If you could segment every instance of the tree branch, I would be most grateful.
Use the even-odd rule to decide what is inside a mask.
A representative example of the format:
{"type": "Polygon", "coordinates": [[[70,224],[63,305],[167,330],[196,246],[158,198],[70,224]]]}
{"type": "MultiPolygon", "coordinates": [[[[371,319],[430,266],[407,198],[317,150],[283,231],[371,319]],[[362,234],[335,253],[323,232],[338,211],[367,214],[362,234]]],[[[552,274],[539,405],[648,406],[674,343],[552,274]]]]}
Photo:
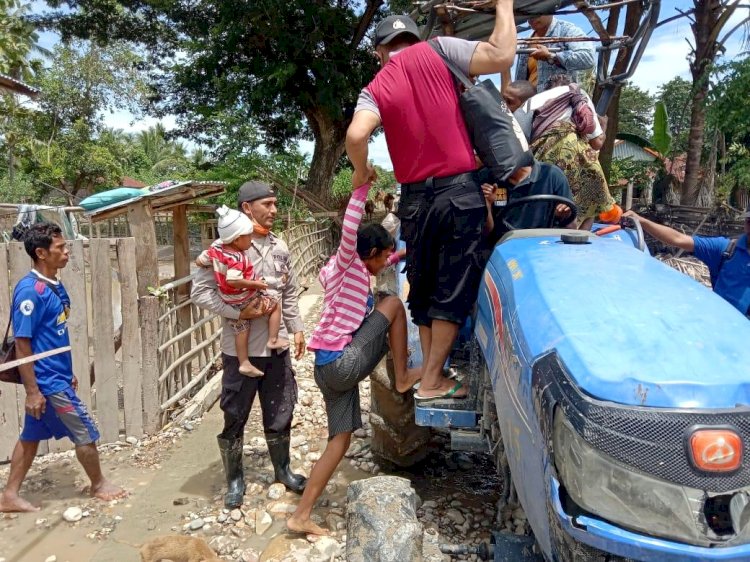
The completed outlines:
{"type": "Polygon", "coordinates": [[[604,43],[609,42],[610,36],[601,19],[594,9],[590,5],[586,0],[576,0],[574,4],[587,18],[596,32],[604,43]]]}
{"type": "Polygon", "coordinates": [[[384,0],[368,0],[365,10],[354,32],[350,45],[350,49],[356,49],[360,44],[375,15],[384,2],[384,0]]]}
{"type": "Polygon", "coordinates": [[[719,42],[716,48],[717,52],[724,50],[724,46],[729,37],[740,28],[750,23],[750,15],[742,20],[729,31],[725,35],[719,42]]]}
{"type": "Polygon", "coordinates": [[[668,18],[662,21],[657,23],[654,27],[655,29],[672,22],[685,17],[691,16],[694,10],[690,10],[685,12],[681,11],[676,15],[668,18]]]}

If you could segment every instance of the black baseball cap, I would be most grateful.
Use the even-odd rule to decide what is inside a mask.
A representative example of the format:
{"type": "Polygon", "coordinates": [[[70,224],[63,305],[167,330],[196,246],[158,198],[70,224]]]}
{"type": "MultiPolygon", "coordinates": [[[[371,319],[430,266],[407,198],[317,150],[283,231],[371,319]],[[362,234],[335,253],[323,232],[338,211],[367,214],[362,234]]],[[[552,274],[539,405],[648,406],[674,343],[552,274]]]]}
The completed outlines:
{"type": "Polygon", "coordinates": [[[403,15],[393,15],[385,18],[377,25],[375,33],[374,46],[376,47],[382,44],[388,44],[396,37],[403,34],[407,34],[411,35],[418,40],[421,40],[418,28],[415,22],[409,16],[403,15]]]}
{"type": "Polygon", "coordinates": [[[259,199],[263,199],[269,197],[276,197],[272,187],[268,183],[251,180],[241,185],[238,195],[238,205],[240,205],[244,202],[251,202],[259,199]]]}

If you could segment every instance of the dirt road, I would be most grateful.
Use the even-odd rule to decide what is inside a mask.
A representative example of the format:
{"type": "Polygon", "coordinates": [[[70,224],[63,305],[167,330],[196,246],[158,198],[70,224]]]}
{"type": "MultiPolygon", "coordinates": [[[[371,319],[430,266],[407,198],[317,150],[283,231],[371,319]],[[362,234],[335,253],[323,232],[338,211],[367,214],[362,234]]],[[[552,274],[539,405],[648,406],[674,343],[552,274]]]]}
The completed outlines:
{"type": "MultiPolygon", "coordinates": [[[[71,452],[37,459],[22,491],[29,499],[44,506],[38,514],[4,515],[0,521],[0,562],[78,562],[82,561],[123,562],[139,560],[137,547],[150,538],[167,534],[191,533],[204,538],[227,560],[321,560],[340,559],[345,543],[346,486],[351,481],[383,472],[368,450],[369,423],[358,433],[347,456],[317,507],[314,514],[320,523],[336,530],[335,540],[314,545],[285,533],[284,521],[296,504],[297,496],[274,484],[258,411],[253,411],[245,435],[245,465],[248,490],[243,508],[229,513],[222,506],[223,475],[214,437],[221,426],[221,412],[216,406],[201,418],[167,430],[135,444],[124,443],[102,448],[104,471],[131,492],[129,498],[107,504],[87,498],[81,491],[87,481],[71,452]],[[79,522],[63,520],[63,511],[78,506],[83,514],[79,522]]],[[[432,452],[420,466],[397,474],[409,478],[424,502],[419,514],[423,525],[437,529],[445,542],[472,543],[488,538],[493,521],[498,484],[489,456],[447,452],[444,439],[438,436],[432,446],[432,452]]],[[[312,358],[309,354],[295,365],[300,392],[292,435],[292,467],[307,474],[325,445],[326,427],[322,399],[312,379],[312,358]]],[[[305,294],[301,304],[308,334],[318,317],[319,294],[305,294]]],[[[361,387],[365,421],[369,405],[369,385],[366,381],[361,387]]],[[[7,464],[0,469],[0,482],[7,478],[7,464]]]]}

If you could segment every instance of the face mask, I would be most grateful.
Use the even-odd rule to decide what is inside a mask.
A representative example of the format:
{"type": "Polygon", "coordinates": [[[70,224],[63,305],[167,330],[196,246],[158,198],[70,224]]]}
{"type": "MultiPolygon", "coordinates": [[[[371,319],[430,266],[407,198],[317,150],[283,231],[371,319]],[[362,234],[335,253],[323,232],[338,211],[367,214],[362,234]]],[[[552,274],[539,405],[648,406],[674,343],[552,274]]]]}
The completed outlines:
{"type": "Polygon", "coordinates": [[[266,236],[270,233],[270,229],[269,229],[258,224],[254,222],[253,225],[253,233],[262,236],[266,236]]]}
{"type": "Polygon", "coordinates": [[[257,222],[254,218],[248,206],[246,212],[250,217],[253,223],[253,233],[260,236],[266,236],[270,233],[270,229],[260,225],[257,222]]]}

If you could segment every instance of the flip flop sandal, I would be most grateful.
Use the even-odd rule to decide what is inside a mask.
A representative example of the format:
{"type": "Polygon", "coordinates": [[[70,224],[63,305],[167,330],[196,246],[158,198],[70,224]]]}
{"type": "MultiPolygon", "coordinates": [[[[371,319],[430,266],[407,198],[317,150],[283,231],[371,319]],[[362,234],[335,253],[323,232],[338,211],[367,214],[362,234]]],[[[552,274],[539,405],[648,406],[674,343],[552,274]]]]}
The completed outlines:
{"type": "MultiPolygon", "coordinates": [[[[462,378],[459,378],[459,374],[457,370],[453,368],[449,368],[449,369],[443,372],[444,376],[450,380],[453,380],[457,382],[462,382],[462,378]]],[[[412,390],[417,391],[420,387],[420,382],[418,381],[412,386],[412,390]]]]}
{"type": "Polygon", "coordinates": [[[463,399],[468,396],[454,396],[463,386],[461,382],[457,382],[451,389],[440,395],[428,397],[422,397],[415,393],[413,398],[418,402],[422,403],[430,401],[442,400],[451,399],[463,399]]]}

